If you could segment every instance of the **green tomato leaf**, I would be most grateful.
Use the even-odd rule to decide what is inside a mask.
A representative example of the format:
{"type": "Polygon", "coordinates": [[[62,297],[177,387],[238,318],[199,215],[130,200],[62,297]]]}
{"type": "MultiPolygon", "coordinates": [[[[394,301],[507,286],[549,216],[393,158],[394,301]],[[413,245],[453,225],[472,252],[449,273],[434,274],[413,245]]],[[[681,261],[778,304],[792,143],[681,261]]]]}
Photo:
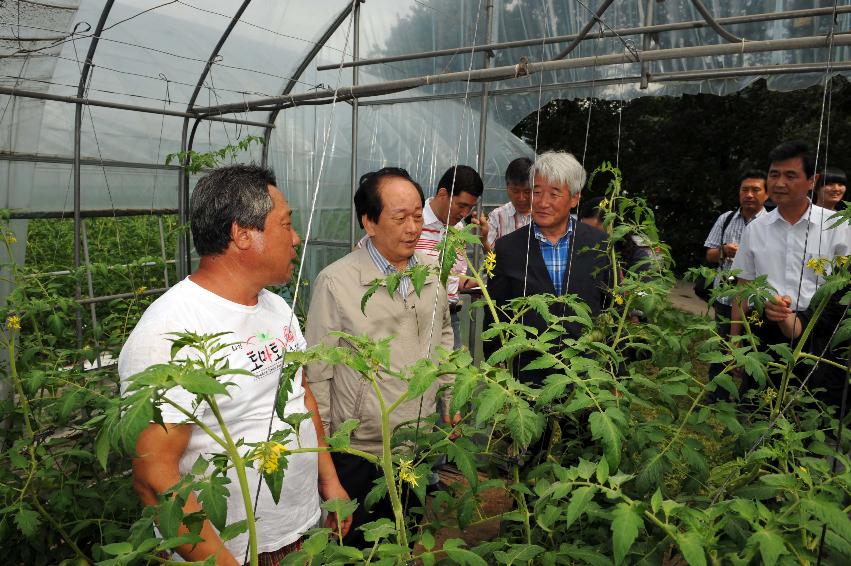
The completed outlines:
{"type": "Polygon", "coordinates": [[[643,524],[642,518],[636,509],[626,503],[620,502],[612,512],[613,520],[611,524],[611,529],[613,537],[614,563],[618,565],[623,563],[638,534],[639,529],[643,524]]]}
{"type": "Polygon", "coordinates": [[[16,514],[14,520],[19,531],[27,538],[34,536],[38,529],[41,522],[39,514],[35,511],[23,505],[22,505],[16,514]]]}
{"type": "Polygon", "coordinates": [[[230,480],[220,476],[213,476],[209,481],[201,483],[197,497],[211,523],[220,531],[224,529],[226,525],[227,515],[227,500],[229,493],[225,485],[230,480]]]}
{"type": "Polygon", "coordinates": [[[593,439],[602,441],[604,448],[604,453],[609,463],[610,469],[617,470],[619,466],[621,455],[621,433],[615,424],[607,413],[597,411],[590,414],[589,419],[589,423],[593,439]]]}
{"type": "Polygon", "coordinates": [[[773,530],[765,528],[757,531],[748,539],[748,544],[756,544],[759,549],[763,564],[767,566],[773,566],[778,562],[780,555],[788,553],[785,544],[784,538],[779,534],[773,530]]]}
{"type": "Polygon", "coordinates": [[[596,493],[597,489],[591,486],[583,486],[574,490],[571,495],[570,501],[567,508],[567,512],[565,528],[569,528],[584,512],[596,493]]]}

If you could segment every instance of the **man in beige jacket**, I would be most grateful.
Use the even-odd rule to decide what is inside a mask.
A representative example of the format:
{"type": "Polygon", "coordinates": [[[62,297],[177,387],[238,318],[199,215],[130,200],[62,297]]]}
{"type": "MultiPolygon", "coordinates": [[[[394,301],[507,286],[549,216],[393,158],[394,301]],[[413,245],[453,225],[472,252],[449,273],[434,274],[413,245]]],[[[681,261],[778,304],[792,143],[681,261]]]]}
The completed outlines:
{"type": "MultiPolygon", "coordinates": [[[[361,313],[361,299],[374,280],[421,263],[435,262],[433,258],[414,251],[422,229],[424,197],[421,189],[402,168],[385,168],[361,177],[354,201],[357,217],[369,237],[362,246],[324,269],[315,280],[306,326],[306,339],[309,346],[324,344],[345,346],[346,342],[329,333],[339,330],[353,335],[366,335],[375,340],[390,337],[390,364],[392,370],[402,370],[422,358],[436,358],[439,346],[452,349],[453,336],[446,292],[435,275],[429,275],[419,296],[414,291],[412,282],[405,276],[392,298],[383,288],[374,294],[361,313]]],[[[370,384],[355,371],[343,365],[313,364],[307,369],[307,380],[317,400],[317,405],[326,431],[331,435],[347,419],[355,418],[361,423],[351,436],[351,447],[380,455],[382,447],[379,401],[370,384]]],[[[344,543],[364,547],[363,532],[355,527],[384,516],[392,518],[392,511],[386,497],[367,513],[362,504],[381,472],[373,465],[360,457],[335,453],[333,457],[341,482],[352,499],[357,499],[361,506],[355,512],[352,528],[344,543]]],[[[422,399],[405,402],[391,415],[390,424],[394,428],[401,423],[434,415],[436,408],[435,399],[439,386],[453,380],[447,378],[429,388],[422,399]]],[[[378,383],[386,404],[391,404],[407,392],[407,383],[389,376],[378,383]]]]}

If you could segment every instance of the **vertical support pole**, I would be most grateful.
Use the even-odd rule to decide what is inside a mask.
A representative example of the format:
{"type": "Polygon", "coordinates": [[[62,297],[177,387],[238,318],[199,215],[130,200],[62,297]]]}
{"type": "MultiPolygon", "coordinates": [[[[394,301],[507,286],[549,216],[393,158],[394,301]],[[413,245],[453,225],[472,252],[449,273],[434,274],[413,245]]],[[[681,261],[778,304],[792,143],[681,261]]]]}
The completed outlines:
{"type": "MultiPolygon", "coordinates": [[[[358,223],[354,206],[354,196],[356,189],[358,177],[358,139],[359,103],[358,98],[354,98],[351,103],[352,109],[351,122],[351,176],[350,180],[351,196],[350,202],[351,206],[350,229],[350,250],[355,246],[358,223]]],[[[358,0],[354,6],[353,11],[353,61],[359,60],[359,35],[360,9],[361,1],[358,0]]],[[[359,76],[359,67],[356,66],[352,68],[352,85],[357,87],[359,76]]]]}
{"type": "Polygon", "coordinates": [[[167,253],[165,247],[165,238],[163,220],[162,214],[158,215],[157,214],[159,236],[161,249],[161,258],[163,262],[164,287],[169,289],[170,285],[169,282],[167,258],[167,253]]]}
{"type": "MultiPolygon", "coordinates": [[[[649,70],[650,62],[642,59],[640,69],[640,89],[647,89],[649,84],[649,70]]],[[[645,26],[649,26],[653,25],[654,15],[654,9],[656,0],[647,0],[647,4],[645,18],[645,26]]],[[[642,35],[642,51],[649,51],[651,46],[652,36],[649,32],[642,35]]]]}
{"type": "MultiPolygon", "coordinates": [[[[74,266],[75,278],[81,265],[81,194],[81,135],[83,104],[78,102],[75,106],[74,137],[73,177],[74,233],[74,266]]],[[[82,69],[77,91],[77,98],[81,99],[84,97],[90,70],[93,65],[93,59],[103,30],[115,0],[108,0],[103,7],[97,24],[93,33],[87,54],[82,69]]],[[[82,348],[83,344],[82,317],[81,311],[77,308],[76,328],[78,347],[82,348]]],[[[76,279],[75,286],[75,298],[79,300],[82,292],[80,282],[76,279]]]]}
{"type": "MultiPolygon", "coordinates": [[[[91,268],[86,225],[85,219],[82,219],[80,236],[81,234],[83,257],[86,268],[87,289],[89,297],[95,297],[93,286],[93,280],[91,268]]],[[[96,303],[92,302],[89,306],[96,360],[96,367],[101,368],[101,351],[97,334],[97,326],[96,303]]]]}
{"type": "MultiPolygon", "coordinates": [[[[187,169],[188,163],[188,152],[187,148],[188,132],[188,117],[183,122],[181,137],[181,146],[180,151],[186,156],[179,171],[178,190],[178,226],[185,227],[188,221],[188,208],[185,196],[188,192],[189,176],[187,169]]],[[[181,281],[189,274],[190,264],[188,259],[189,255],[189,238],[187,230],[183,229],[178,232],[177,245],[177,260],[176,264],[177,280],[181,281]]]]}
{"type": "MultiPolygon", "coordinates": [[[[486,162],[486,146],[489,94],[489,82],[483,82],[481,89],[480,122],[478,146],[478,155],[477,166],[479,174],[484,177],[486,162]]],[[[471,313],[469,333],[469,345],[472,356],[476,356],[480,333],[478,331],[479,326],[482,322],[481,309],[471,313]]],[[[490,45],[493,41],[493,22],[494,0],[487,0],[486,9],[486,35],[485,44],[490,45]]],[[[491,68],[495,52],[487,48],[483,53],[483,68],[491,68]]],[[[482,265],[482,247],[474,246],[473,261],[476,266],[482,265]]],[[[483,208],[484,193],[476,208],[476,216],[480,218],[483,208]]]]}
{"type": "MultiPolygon", "coordinates": [[[[73,183],[73,188],[74,256],[75,300],[81,300],[82,290],[78,273],[81,266],[81,233],[82,229],[81,202],[81,136],[82,114],[82,104],[77,104],[75,110],[74,133],[73,183]]],[[[76,332],[78,349],[83,347],[83,327],[81,310],[76,308],[76,332]]]]}

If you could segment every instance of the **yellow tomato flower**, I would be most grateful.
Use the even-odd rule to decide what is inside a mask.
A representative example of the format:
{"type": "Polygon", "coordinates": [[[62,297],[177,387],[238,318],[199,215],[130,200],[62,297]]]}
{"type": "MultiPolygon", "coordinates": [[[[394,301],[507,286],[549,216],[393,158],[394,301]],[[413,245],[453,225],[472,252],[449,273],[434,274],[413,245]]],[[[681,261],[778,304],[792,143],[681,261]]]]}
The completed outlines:
{"type": "Polygon", "coordinates": [[[818,258],[812,258],[807,261],[807,266],[811,269],[818,275],[824,275],[826,272],[826,266],[828,259],[825,257],[820,257],[818,258]]]}
{"type": "Polygon", "coordinates": [[[278,442],[271,441],[262,444],[259,448],[256,457],[259,460],[262,473],[267,474],[271,474],[279,470],[279,460],[280,454],[286,451],[286,447],[278,442]]]}
{"type": "Polygon", "coordinates": [[[408,483],[413,487],[417,487],[419,477],[415,474],[412,460],[401,459],[398,473],[400,481],[408,483]]]}
{"type": "Polygon", "coordinates": [[[484,259],[484,263],[483,266],[488,277],[491,277],[496,266],[496,254],[492,251],[488,251],[484,259]]]}
{"type": "Polygon", "coordinates": [[[15,315],[10,315],[7,319],[6,324],[6,328],[10,330],[21,330],[21,320],[19,316],[15,315]]]}
{"type": "Polygon", "coordinates": [[[135,294],[138,295],[140,295],[144,293],[147,289],[148,288],[144,286],[140,286],[135,290],[135,294]]]}
{"type": "Polygon", "coordinates": [[[851,257],[847,256],[836,256],[834,259],[834,264],[839,267],[844,267],[848,266],[849,262],[850,260],[851,262],[851,257]]]}
{"type": "Polygon", "coordinates": [[[7,232],[4,237],[7,243],[11,245],[12,244],[16,243],[17,241],[15,234],[12,232],[7,232]]]}
{"type": "Polygon", "coordinates": [[[624,304],[624,300],[622,296],[620,295],[615,295],[614,300],[615,304],[620,305],[624,304]]]}
{"type": "Polygon", "coordinates": [[[763,321],[762,321],[758,312],[757,311],[753,311],[753,313],[748,317],[748,321],[752,324],[759,327],[763,325],[763,321]]]}

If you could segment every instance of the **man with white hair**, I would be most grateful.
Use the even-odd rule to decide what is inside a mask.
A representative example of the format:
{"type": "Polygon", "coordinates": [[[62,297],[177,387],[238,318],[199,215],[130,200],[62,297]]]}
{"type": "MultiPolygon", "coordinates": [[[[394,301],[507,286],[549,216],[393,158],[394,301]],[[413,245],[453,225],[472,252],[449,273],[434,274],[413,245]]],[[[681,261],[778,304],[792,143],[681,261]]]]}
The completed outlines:
{"type": "MultiPolygon", "coordinates": [[[[579,203],[581,191],[586,181],[586,171],[573,155],[565,152],[548,152],[538,157],[528,173],[532,187],[531,224],[517,230],[497,240],[495,245],[496,263],[488,288],[490,295],[500,306],[517,297],[548,293],[555,295],[575,294],[590,307],[592,315],[597,315],[606,306],[613,275],[613,270],[606,251],[607,245],[605,233],[573,218],[571,212],[579,203]]],[[[536,354],[522,353],[513,360],[513,371],[522,381],[539,385],[551,370],[520,370],[535,358],[536,354]]],[[[543,331],[548,327],[545,319],[535,312],[525,314],[523,323],[543,331]]],[[[564,323],[566,334],[575,339],[583,329],[579,323],[564,323]]],[[[551,311],[558,316],[569,316],[573,313],[562,303],[552,305],[551,311]]]]}

